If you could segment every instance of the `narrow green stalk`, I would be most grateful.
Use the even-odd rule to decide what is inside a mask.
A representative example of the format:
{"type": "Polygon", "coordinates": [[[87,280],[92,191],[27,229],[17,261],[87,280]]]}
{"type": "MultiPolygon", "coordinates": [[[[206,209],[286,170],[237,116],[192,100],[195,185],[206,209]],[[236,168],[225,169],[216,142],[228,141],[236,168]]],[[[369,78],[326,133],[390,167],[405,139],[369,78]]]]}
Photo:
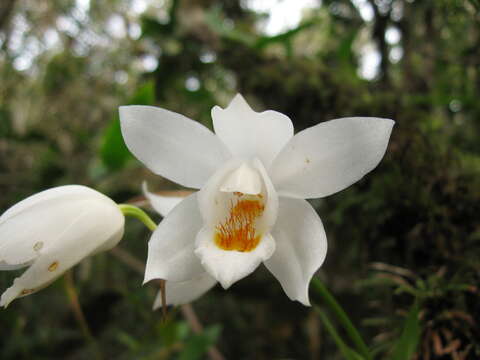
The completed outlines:
{"type": "MultiPolygon", "coordinates": [[[[131,216],[136,218],[142,222],[149,230],[153,232],[157,227],[156,223],[141,209],[135,206],[127,204],[118,204],[120,209],[125,216],[131,216]]],[[[163,316],[162,317],[163,321],[166,321],[167,314],[166,297],[166,280],[159,280],[161,296],[162,306],[162,312],[163,316]]]]}
{"type": "Polygon", "coordinates": [[[156,223],[141,209],[135,206],[127,204],[119,204],[118,206],[122,212],[125,216],[131,216],[136,218],[142,222],[150,231],[154,231],[157,227],[156,223]]]}
{"type": "Polygon", "coordinates": [[[368,347],[363,340],[360,334],[351,321],[348,316],[340,305],[331,294],[324,285],[318,278],[313,278],[311,282],[314,290],[322,297],[324,301],[327,305],[335,314],[341,324],[361,355],[368,360],[373,360],[368,347]]]}
{"type": "Polygon", "coordinates": [[[330,321],[327,315],[318,307],[314,305],[314,310],[320,317],[323,323],[325,328],[330,335],[332,337],[343,356],[348,360],[353,360],[362,359],[364,358],[351,350],[344,342],[339,335],[330,321]]]}
{"type": "Polygon", "coordinates": [[[64,287],[72,310],[75,318],[81,330],[86,342],[91,345],[94,352],[94,355],[97,360],[103,360],[103,356],[100,349],[94,337],[91,332],[79,302],[77,292],[74,284],[73,277],[71,271],[67,271],[64,276],[64,287]]]}

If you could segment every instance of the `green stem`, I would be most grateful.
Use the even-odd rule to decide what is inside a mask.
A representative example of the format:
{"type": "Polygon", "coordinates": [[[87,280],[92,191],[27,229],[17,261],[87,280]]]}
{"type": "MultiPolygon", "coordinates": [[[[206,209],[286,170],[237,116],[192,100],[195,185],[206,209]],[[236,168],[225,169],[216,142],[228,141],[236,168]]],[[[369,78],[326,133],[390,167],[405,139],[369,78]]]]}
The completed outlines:
{"type": "MultiPolygon", "coordinates": [[[[135,206],[127,204],[118,204],[120,209],[125,216],[131,216],[136,218],[142,222],[149,230],[153,232],[157,227],[154,221],[141,209],[135,206]]],[[[165,286],[166,280],[159,280],[160,284],[160,288],[162,305],[163,321],[166,321],[167,312],[166,301],[166,291],[165,286]]]]}
{"type": "Polygon", "coordinates": [[[314,309],[320,317],[323,323],[325,328],[330,335],[332,337],[343,356],[348,360],[354,360],[359,358],[364,359],[352,351],[344,342],[339,335],[330,321],[327,315],[318,307],[314,305],[314,309]]]}
{"type": "Polygon", "coordinates": [[[79,302],[77,292],[74,284],[73,277],[71,271],[67,271],[64,276],[64,285],[67,296],[75,318],[87,343],[90,344],[94,352],[95,358],[98,360],[102,360],[103,358],[100,348],[91,332],[82,309],[79,302]]]}
{"type": "Polygon", "coordinates": [[[119,204],[118,206],[122,212],[125,216],[131,216],[136,218],[142,222],[150,231],[154,231],[157,227],[156,223],[141,209],[135,206],[127,204],[119,204]]]}
{"type": "Polygon", "coordinates": [[[341,324],[361,355],[367,359],[372,360],[372,357],[369,349],[363,340],[360,334],[351,321],[346,313],[320,280],[317,278],[313,278],[312,281],[313,289],[322,297],[324,301],[330,308],[335,314],[341,324]]]}

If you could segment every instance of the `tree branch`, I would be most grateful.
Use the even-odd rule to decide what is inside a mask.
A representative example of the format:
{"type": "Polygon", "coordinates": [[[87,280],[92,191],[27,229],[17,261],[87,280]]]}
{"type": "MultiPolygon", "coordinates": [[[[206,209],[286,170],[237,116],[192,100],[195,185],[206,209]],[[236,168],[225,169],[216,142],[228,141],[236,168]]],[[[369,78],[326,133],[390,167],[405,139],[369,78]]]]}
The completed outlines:
{"type": "Polygon", "coordinates": [[[3,31],[4,29],[7,25],[14,8],[14,5],[16,0],[2,0],[0,3],[0,31],[3,31]]]}

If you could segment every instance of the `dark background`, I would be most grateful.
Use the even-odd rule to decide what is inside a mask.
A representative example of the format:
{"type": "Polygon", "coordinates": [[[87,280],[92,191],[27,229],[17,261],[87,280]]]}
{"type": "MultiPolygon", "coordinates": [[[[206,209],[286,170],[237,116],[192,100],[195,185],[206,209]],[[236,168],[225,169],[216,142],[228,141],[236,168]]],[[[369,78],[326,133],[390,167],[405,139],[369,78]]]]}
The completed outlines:
{"type": "MultiPolygon", "coordinates": [[[[407,314],[417,300],[420,323],[416,360],[480,359],[480,296],[478,288],[480,273],[480,136],[480,6],[477,0],[325,0],[303,10],[301,22],[273,31],[263,28],[277,1],[265,12],[260,11],[261,1],[174,0],[158,1],[1,0],[0,7],[0,206],[2,212],[24,197],[53,186],[74,183],[92,186],[122,203],[140,194],[141,180],[148,179],[152,190],[177,189],[175,185],[153,175],[127,153],[119,132],[117,106],[127,104],[152,104],[176,111],[211,126],[210,109],[215,103],[224,107],[237,91],[243,94],[255,110],[273,109],[289,115],[297,131],[325,120],[348,116],[375,116],[395,119],[396,123],[385,158],[375,170],[357,184],[328,198],[313,201],[324,223],[330,245],[326,261],[318,274],[351,316],[378,359],[390,359],[392,348],[402,332],[407,314]]],[[[106,359],[201,359],[207,346],[214,342],[227,359],[338,359],[342,358],[314,310],[288,300],[277,281],[263,267],[225,291],[218,287],[193,304],[208,332],[195,336],[178,309],[172,309],[164,323],[159,312],[150,312],[156,290],[154,285],[141,286],[142,277],[107,253],[90,258],[74,269],[80,300],[98,343],[106,359]]],[[[74,320],[60,280],[37,294],[19,299],[0,312],[0,359],[89,359],[93,356],[74,320]]],[[[134,220],[127,219],[127,234],[119,245],[144,261],[149,233],[134,220]]],[[[0,273],[0,289],[6,289],[19,272],[0,273]]],[[[287,11],[289,21],[295,16],[287,11]]]]}

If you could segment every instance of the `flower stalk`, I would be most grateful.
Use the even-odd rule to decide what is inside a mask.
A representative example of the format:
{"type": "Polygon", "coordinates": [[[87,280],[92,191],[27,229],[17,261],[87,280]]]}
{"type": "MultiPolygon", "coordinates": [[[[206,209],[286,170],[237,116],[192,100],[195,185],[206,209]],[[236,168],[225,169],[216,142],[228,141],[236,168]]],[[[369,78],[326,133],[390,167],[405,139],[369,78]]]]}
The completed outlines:
{"type": "MultiPolygon", "coordinates": [[[[321,281],[317,278],[312,278],[311,284],[315,292],[321,297],[328,307],[332,310],[361,355],[368,360],[373,360],[368,347],[362,338],[359,332],[341,306],[321,281]]],[[[325,316],[319,313],[327,329],[331,333],[329,326],[325,321],[325,316]]],[[[319,311],[316,307],[316,311],[319,312],[319,311]]]]}
{"type": "Polygon", "coordinates": [[[325,328],[330,335],[333,339],[343,356],[348,360],[361,360],[366,358],[359,355],[347,346],[335,329],[325,312],[322,311],[318,306],[314,306],[314,310],[319,316],[323,323],[325,328]]]}
{"type": "Polygon", "coordinates": [[[76,321],[79,326],[84,337],[87,343],[91,345],[94,353],[95,359],[99,360],[103,360],[104,358],[98,345],[93,335],[92,334],[80,304],[71,271],[67,271],[64,276],[64,285],[65,291],[69,301],[70,306],[74,315],[76,321]]]}
{"type": "MultiPolygon", "coordinates": [[[[157,227],[156,223],[141,209],[133,205],[127,204],[118,204],[120,209],[125,216],[130,216],[134,217],[142,222],[149,230],[153,232],[157,227]]],[[[166,289],[165,285],[166,281],[161,279],[159,280],[159,284],[161,296],[163,320],[165,322],[167,314],[166,297],[166,289]]]]}
{"type": "Polygon", "coordinates": [[[131,216],[137,219],[143,223],[150,231],[154,231],[157,227],[157,224],[141,209],[135,206],[128,204],[119,204],[118,206],[123,214],[126,216],[131,216]]]}

